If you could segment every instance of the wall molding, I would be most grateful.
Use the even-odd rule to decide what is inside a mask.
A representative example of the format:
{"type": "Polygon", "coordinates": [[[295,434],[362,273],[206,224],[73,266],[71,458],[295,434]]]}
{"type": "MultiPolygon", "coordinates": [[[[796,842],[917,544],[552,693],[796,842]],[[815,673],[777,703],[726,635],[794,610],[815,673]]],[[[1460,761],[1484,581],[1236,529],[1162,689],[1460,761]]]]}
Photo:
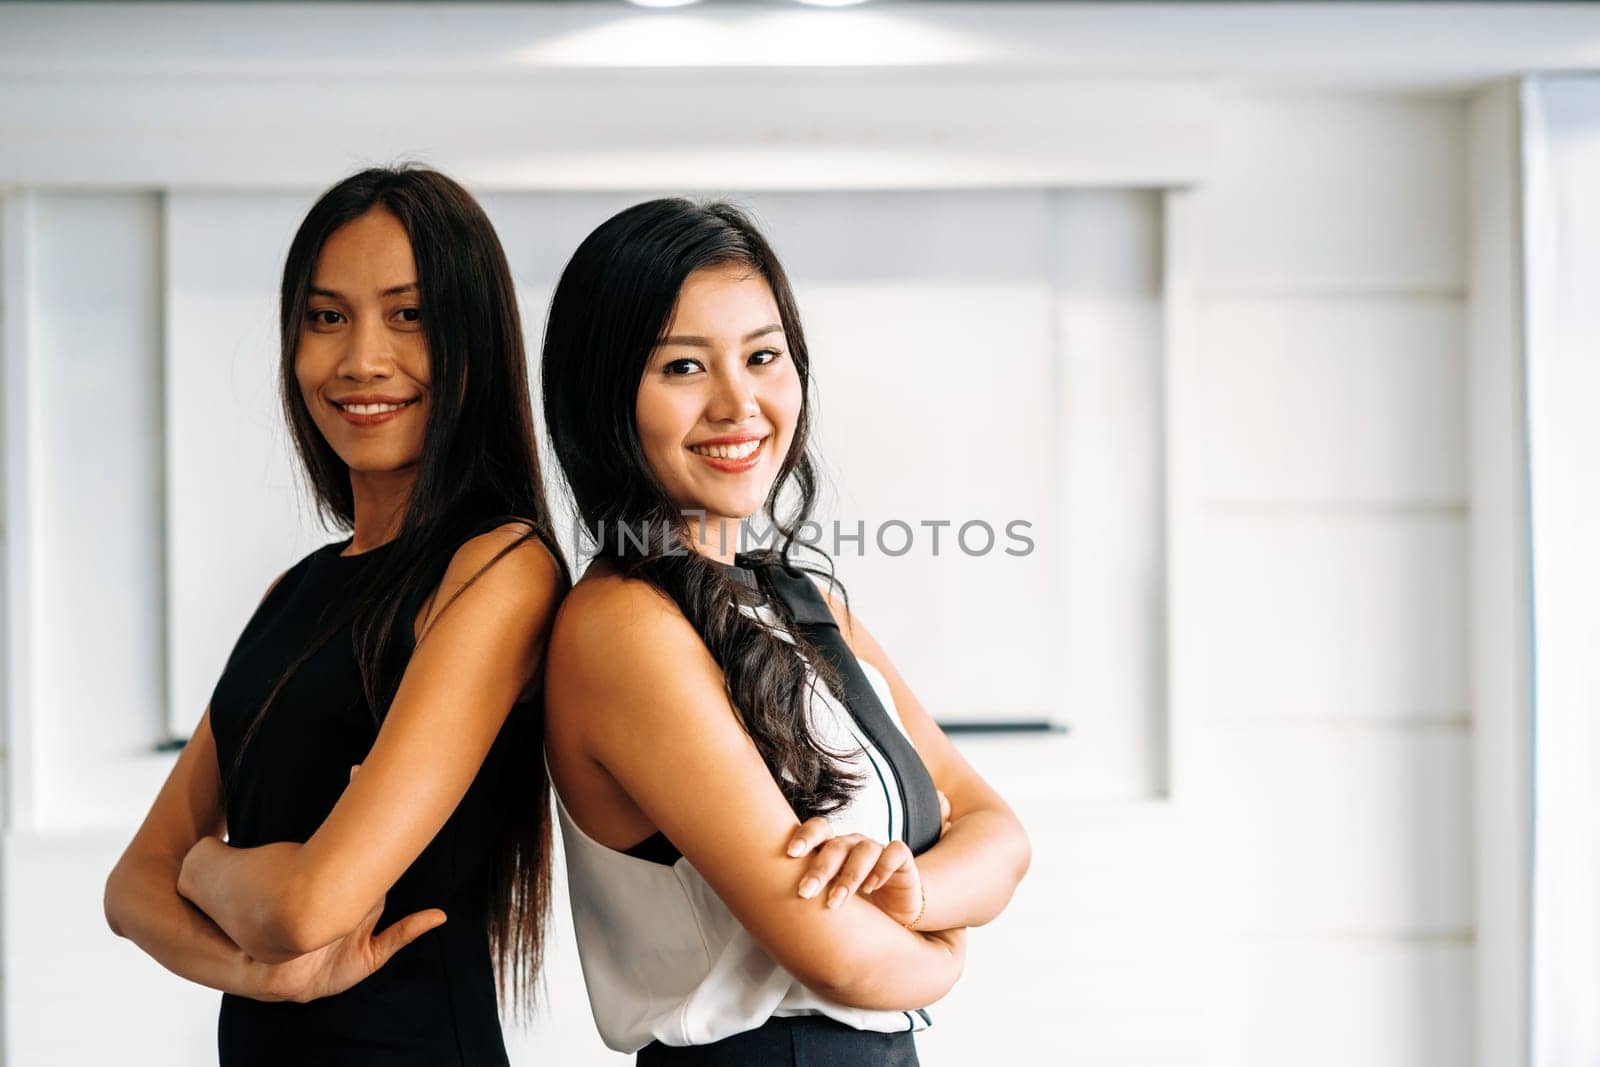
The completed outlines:
{"type": "Polygon", "coordinates": [[[0,184],[113,188],[296,190],[319,187],[362,165],[418,157],[481,190],[715,190],[1075,187],[1153,187],[1191,184],[1206,175],[1211,157],[1215,106],[1211,90],[1193,82],[1123,84],[1003,79],[955,84],[929,77],[894,81],[841,77],[818,85],[767,80],[733,89],[712,81],[653,76],[594,84],[590,77],[536,83],[454,76],[422,80],[389,73],[318,84],[299,77],[252,79],[205,74],[152,78],[67,75],[0,79],[0,184]]]}

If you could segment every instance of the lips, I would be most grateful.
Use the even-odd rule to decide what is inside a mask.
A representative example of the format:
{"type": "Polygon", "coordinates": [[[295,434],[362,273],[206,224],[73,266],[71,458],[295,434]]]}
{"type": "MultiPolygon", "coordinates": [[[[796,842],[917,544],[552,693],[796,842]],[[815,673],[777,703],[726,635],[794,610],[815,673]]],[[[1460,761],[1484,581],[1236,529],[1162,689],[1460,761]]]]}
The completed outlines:
{"type": "Polygon", "coordinates": [[[341,401],[328,401],[346,421],[358,426],[372,426],[386,422],[396,417],[416,403],[416,398],[405,400],[394,398],[360,396],[346,398],[341,401]]]}
{"type": "Polygon", "coordinates": [[[727,438],[686,446],[688,450],[714,469],[727,473],[740,473],[753,468],[760,462],[768,437],[747,436],[736,438],[727,438]]]}

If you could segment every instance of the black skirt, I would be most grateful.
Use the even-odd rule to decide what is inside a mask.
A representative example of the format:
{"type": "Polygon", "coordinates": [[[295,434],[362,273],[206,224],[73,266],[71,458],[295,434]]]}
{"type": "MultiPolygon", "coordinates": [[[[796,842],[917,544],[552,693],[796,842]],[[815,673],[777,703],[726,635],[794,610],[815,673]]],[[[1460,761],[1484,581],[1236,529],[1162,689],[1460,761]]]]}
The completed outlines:
{"type": "Polygon", "coordinates": [[[857,1030],[824,1016],[771,1017],[763,1026],[705,1045],[681,1047],[652,1042],[637,1053],[636,1067],[919,1067],[912,1032],[884,1033],[857,1030]]]}

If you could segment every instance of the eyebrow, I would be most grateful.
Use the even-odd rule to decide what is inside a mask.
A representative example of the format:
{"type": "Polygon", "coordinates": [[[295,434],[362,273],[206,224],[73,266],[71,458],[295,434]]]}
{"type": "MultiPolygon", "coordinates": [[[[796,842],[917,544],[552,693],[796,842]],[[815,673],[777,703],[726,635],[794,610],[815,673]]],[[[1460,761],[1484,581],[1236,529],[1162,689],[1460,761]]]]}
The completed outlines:
{"type": "MultiPolygon", "coordinates": [[[[715,347],[712,341],[707,337],[694,335],[672,335],[660,339],[657,346],[683,346],[709,349],[715,347]]],[[[742,339],[742,343],[748,343],[768,334],[783,332],[782,324],[772,323],[746,334],[742,339]]]]}
{"type": "MultiPolygon", "coordinates": [[[[388,288],[379,293],[380,298],[420,291],[417,283],[411,282],[388,288]]],[[[344,295],[338,292],[313,285],[309,290],[309,295],[325,297],[335,299],[344,300],[344,295]]]]}

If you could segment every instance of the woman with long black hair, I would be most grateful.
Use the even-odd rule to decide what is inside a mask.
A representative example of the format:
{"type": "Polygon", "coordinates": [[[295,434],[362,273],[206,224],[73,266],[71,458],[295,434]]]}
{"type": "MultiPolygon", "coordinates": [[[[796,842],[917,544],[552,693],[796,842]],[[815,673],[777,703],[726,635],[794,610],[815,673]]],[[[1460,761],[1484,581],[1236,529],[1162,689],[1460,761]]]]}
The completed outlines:
{"type": "Polygon", "coordinates": [[[197,728],[105,888],[108,922],[174,973],[223,991],[218,1042],[222,1064],[505,1065],[496,990],[523,1001],[540,962],[549,892],[550,815],[542,761],[541,663],[549,622],[570,581],[552,530],[539,469],[516,296],[500,242],[479,206],[462,187],[431,169],[364,170],[326,191],[302,222],[287,256],[280,299],[282,404],[300,460],[322,515],[351,536],[304,557],[274,582],[240,636],[197,728]]]}
{"type": "Polygon", "coordinates": [[[915,1064],[914,1032],[930,1024],[924,1007],[949,991],[964,965],[964,928],[990,921],[1006,904],[1029,862],[1029,842],[1009,808],[952,747],[842,596],[825,595],[794,553],[818,486],[807,442],[809,359],[793,296],[775,254],[746,216],[731,205],[670,199],[644,203],[614,216],[583,241],[562,275],[549,310],[542,365],[546,425],[597,556],[561,608],[548,649],[546,751],[560,812],[577,941],[596,1022],[607,1044],[650,1064],[915,1064]],[[740,546],[772,533],[775,547],[740,553],[740,546]]]}

